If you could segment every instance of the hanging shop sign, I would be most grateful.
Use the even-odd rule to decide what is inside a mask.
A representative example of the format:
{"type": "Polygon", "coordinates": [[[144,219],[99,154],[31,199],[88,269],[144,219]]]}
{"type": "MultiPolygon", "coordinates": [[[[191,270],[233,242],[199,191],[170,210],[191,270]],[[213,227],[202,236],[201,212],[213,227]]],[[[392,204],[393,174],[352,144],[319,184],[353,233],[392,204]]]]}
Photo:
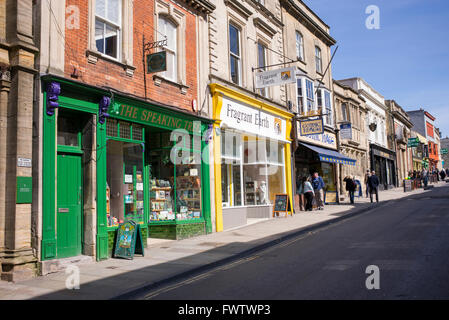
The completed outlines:
{"type": "Polygon", "coordinates": [[[340,135],[341,139],[345,139],[352,140],[352,127],[351,123],[348,123],[344,124],[340,124],[340,135]]]}
{"type": "Polygon", "coordinates": [[[448,154],[448,149],[446,148],[442,148],[441,151],[442,156],[443,155],[448,154]]]}
{"type": "Polygon", "coordinates": [[[278,117],[270,113],[243,104],[223,96],[223,103],[220,116],[221,118],[221,126],[238,129],[238,130],[243,131],[256,135],[279,140],[286,141],[286,120],[278,117]]]}
{"type": "Polygon", "coordinates": [[[316,135],[323,134],[324,132],[324,127],[323,120],[321,117],[320,119],[308,120],[300,120],[300,135],[303,136],[316,135]]]}
{"type": "Polygon", "coordinates": [[[276,86],[288,84],[296,82],[295,71],[296,67],[291,67],[289,68],[285,68],[276,70],[260,72],[257,72],[255,76],[256,80],[256,89],[261,89],[273,86],[276,86]]]}
{"type": "Polygon", "coordinates": [[[409,138],[408,141],[408,147],[418,147],[420,142],[419,139],[420,138],[409,138]]]}
{"type": "Polygon", "coordinates": [[[144,257],[144,249],[140,225],[133,221],[129,221],[120,224],[117,230],[116,245],[115,243],[114,257],[118,257],[130,260],[134,259],[133,258],[135,253],[140,254],[144,257]]]}
{"type": "Polygon", "coordinates": [[[167,70],[167,62],[166,51],[160,51],[162,52],[152,53],[154,54],[149,54],[146,56],[147,60],[147,72],[148,74],[152,73],[163,72],[167,70]]]}
{"type": "Polygon", "coordinates": [[[190,133],[201,134],[201,121],[194,121],[152,110],[136,106],[133,106],[116,102],[113,105],[109,113],[112,117],[133,122],[140,123],[140,124],[154,126],[170,130],[181,129],[188,131],[190,133]]]}

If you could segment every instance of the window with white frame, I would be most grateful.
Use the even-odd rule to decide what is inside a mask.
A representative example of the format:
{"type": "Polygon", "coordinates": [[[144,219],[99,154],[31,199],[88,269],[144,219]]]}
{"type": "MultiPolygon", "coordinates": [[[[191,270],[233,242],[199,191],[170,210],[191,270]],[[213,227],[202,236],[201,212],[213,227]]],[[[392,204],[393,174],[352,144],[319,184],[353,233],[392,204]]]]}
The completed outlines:
{"type": "Polygon", "coordinates": [[[97,50],[101,53],[116,59],[120,59],[121,46],[122,10],[122,0],[96,0],[95,5],[95,41],[97,50]]]}
{"type": "Polygon", "coordinates": [[[304,99],[303,101],[304,94],[303,87],[303,83],[301,78],[300,78],[298,79],[297,80],[297,106],[298,110],[296,111],[300,114],[304,114],[305,113],[304,104],[304,99]]]}
{"type": "Polygon", "coordinates": [[[317,72],[322,73],[322,61],[321,50],[320,48],[316,46],[315,49],[315,54],[316,70],[317,72]]]}
{"type": "Polygon", "coordinates": [[[326,116],[324,118],[324,124],[331,126],[333,125],[333,118],[331,96],[330,92],[326,90],[324,90],[324,100],[325,112],[326,116]]]}
{"type": "MultiPolygon", "coordinates": [[[[267,63],[267,48],[262,43],[258,43],[257,45],[258,49],[258,71],[261,72],[266,71],[265,65],[266,67],[267,63]]],[[[265,88],[261,88],[263,89],[259,89],[260,94],[265,97],[269,96],[268,95],[268,90],[265,88]]]]}
{"type": "Polygon", "coordinates": [[[231,24],[229,24],[229,45],[230,63],[230,67],[231,81],[237,85],[241,85],[241,52],[240,31],[238,28],[231,24]]]}
{"type": "Polygon", "coordinates": [[[296,31],[296,47],[297,59],[304,61],[304,48],[303,37],[300,32],[296,31]]]}
{"type": "Polygon", "coordinates": [[[166,79],[176,82],[178,81],[177,44],[178,37],[177,25],[167,17],[163,15],[159,15],[158,24],[158,34],[159,40],[164,40],[166,35],[167,39],[167,44],[164,48],[167,53],[167,70],[161,74],[166,79]]]}
{"type": "Polygon", "coordinates": [[[314,90],[314,86],[313,82],[307,79],[305,79],[306,87],[306,91],[307,103],[306,112],[308,112],[312,110],[315,110],[315,105],[314,90]]]}

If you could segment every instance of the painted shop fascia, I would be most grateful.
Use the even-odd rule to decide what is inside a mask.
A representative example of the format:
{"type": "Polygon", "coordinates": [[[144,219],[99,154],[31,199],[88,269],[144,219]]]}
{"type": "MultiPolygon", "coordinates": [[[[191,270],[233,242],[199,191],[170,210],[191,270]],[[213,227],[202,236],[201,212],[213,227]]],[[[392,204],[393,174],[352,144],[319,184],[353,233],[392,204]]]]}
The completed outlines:
{"type": "Polygon", "coordinates": [[[173,107],[147,101],[113,90],[100,88],[54,75],[45,75],[41,77],[44,89],[43,134],[42,238],[40,248],[41,261],[84,255],[94,257],[98,261],[111,257],[117,227],[120,222],[134,220],[140,224],[144,239],[151,237],[179,239],[212,232],[210,196],[209,149],[211,145],[205,137],[212,127],[212,121],[173,107]],[[48,84],[57,82],[61,89],[58,98],[59,106],[53,114],[47,112],[48,99],[46,89],[48,84]],[[171,151],[183,159],[178,165],[170,161],[171,151]],[[175,129],[182,130],[185,134],[172,135],[175,129]],[[58,228],[65,237],[58,237],[58,228]],[[106,106],[100,107],[101,101],[106,101],[106,106]],[[70,170],[63,171],[64,166],[70,170]]]}
{"type": "Polygon", "coordinates": [[[209,85],[212,99],[214,126],[214,166],[215,186],[216,230],[221,231],[246,224],[248,218],[271,218],[275,194],[287,194],[292,204],[291,154],[291,134],[293,114],[285,110],[246,94],[229,88],[225,85],[213,83],[209,85]],[[274,161],[272,154],[276,154],[274,161]],[[277,151],[273,152],[274,145],[277,151]]]}

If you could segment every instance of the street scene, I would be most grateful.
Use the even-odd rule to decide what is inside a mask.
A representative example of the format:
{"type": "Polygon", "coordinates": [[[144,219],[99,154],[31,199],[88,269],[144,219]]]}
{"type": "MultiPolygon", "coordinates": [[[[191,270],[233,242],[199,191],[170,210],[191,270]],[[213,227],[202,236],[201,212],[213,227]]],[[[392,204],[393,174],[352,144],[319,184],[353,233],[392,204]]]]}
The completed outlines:
{"type": "Polygon", "coordinates": [[[170,310],[179,316],[222,317],[237,315],[274,316],[274,308],[263,301],[320,300],[449,300],[449,81],[449,45],[444,41],[449,25],[449,5],[444,1],[349,1],[343,6],[327,0],[0,0],[0,300],[44,301],[55,300],[102,300],[177,301],[170,310]],[[259,305],[223,304],[217,309],[178,303],[186,301],[261,301],[259,305]]]}

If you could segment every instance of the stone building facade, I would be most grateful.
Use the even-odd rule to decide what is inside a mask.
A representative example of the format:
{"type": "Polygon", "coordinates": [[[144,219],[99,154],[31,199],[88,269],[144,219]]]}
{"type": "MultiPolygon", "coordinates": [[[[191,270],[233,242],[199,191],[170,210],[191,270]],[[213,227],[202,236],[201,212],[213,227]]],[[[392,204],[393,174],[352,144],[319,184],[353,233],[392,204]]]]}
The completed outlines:
{"type": "Polygon", "coordinates": [[[358,91],[365,100],[368,111],[366,121],[366,130],[370,147],[370,169],[376,171],[380,181],[380,189],[387,189],[395,186],[397,182],[396,175],[396,158],[395,153],[388,141],[389,132],[391,128],[387,125],[389,120],[385,103],[385,98],[371,86],[363,78],[351,78],[338,81],[345,85],[347,85],[358,91]]]}
{"type": "Polygon", "coordinates": [[[386,100],[386,105],[388,109],[390,133],[389,140],[391,145],[390,147],[394,149],[396,153],[398,187],[403,185],[403,180],[408,177],[409,173],[413,170],[413,165],[412,150],[407,146],[409,138],[411,138],[411,132],[413,125],[408,115],[400,105],[399,106],[395,100],[386,100]]]}
{"type": "Polygon", "coordinates": [[[272,216],[272,208],[275,192],[288,194],[291,198],[291,119],[293,115],[288,111],[285,86],[270,86],[256,89],[256,74],[262,71],[271,71],[281,68],[284,61],[284,47],[282,13],[280,3],[276,1],[234,0],[216,0],[212,2],[216,7],[209,20],[209,75],[208,86],[210,95],[207,104],[214,121],[214,174],[211,181],[215,187],[215,208],[216,230],[220,231],[246,224],[251,219],[268,218],[272,216]],[[274,170],[270,171],[267,157],[275,154],[280,155],[275,161],[274,170]],[[248,160],[255,155],[255,150],[262,151],[256,159],[248,160]]]}
{"type": "MultiPolygon", "coordinates": [[[[354,160],[338,152],[338,140],[336,130],[335,108],[333,94],[333,83],[331,62],[332,54],[331,48],[336,44],[336,40],[330,36],[330,27],[302,1],[289,0],[280,1],[282,7],[284,28],[284,54],[290,61],[298,60],[291,65],[296,67],[296,84],[287,86],[287,99],[290,103],[295,114],[294,129],[294,174],[297,185],[301,179],[317,172],[322,176],[326,186],[324,193],[325,203],[335,203],[339,202],[340,184],[340,172],[337,168],[341,165],[346,166],[355,165],[354,160]],[[301,130],[301,125],[307,120],[315,120],[320,121],[320,117],[323,121],[323,133],[309,135],[301,130]]],[[[301,207],[300,199],[297,195],[295,203],[295,209],[300,211],[301,207]]]]}
{"type": "Polygon", "coordinates": [[[367,126],[365,122],[367,117],[367,113],[366,102],[359,92],[348,86],[342,84],[334,80],[333,86],[336,124],[338,128],[341,125],[351,124],[351,137],[346,138],[342,138],[341,129],[338,136],[339,138],[339,151],[350,158],[357,160],[357,166],[349,166],[339,165],[340,175],[340,198],[344,199],[346,194],[345,185],[343,179],[348,176],[360,182],[362,187],[362,192],[365,192],[364,177],[367,169],[369,169],[369,146],[367,136],[367,126]]]}
{"type": "Polygon", "coordinates": [[[32,162],[35,156],[32,145],[33,137],[37,134],[32,112],[35,93],[34,81],[37,74],[34,62],[39,52],[35,42],[33,31],[36,22],[33,13],[35,2],[24,0],[0,1],[0,134],[0,251],[1,279],[11,281],[29,277],[35,273],[37,254],[32,244],[32,189],[34,185],[32,178],[32,162]]]}

